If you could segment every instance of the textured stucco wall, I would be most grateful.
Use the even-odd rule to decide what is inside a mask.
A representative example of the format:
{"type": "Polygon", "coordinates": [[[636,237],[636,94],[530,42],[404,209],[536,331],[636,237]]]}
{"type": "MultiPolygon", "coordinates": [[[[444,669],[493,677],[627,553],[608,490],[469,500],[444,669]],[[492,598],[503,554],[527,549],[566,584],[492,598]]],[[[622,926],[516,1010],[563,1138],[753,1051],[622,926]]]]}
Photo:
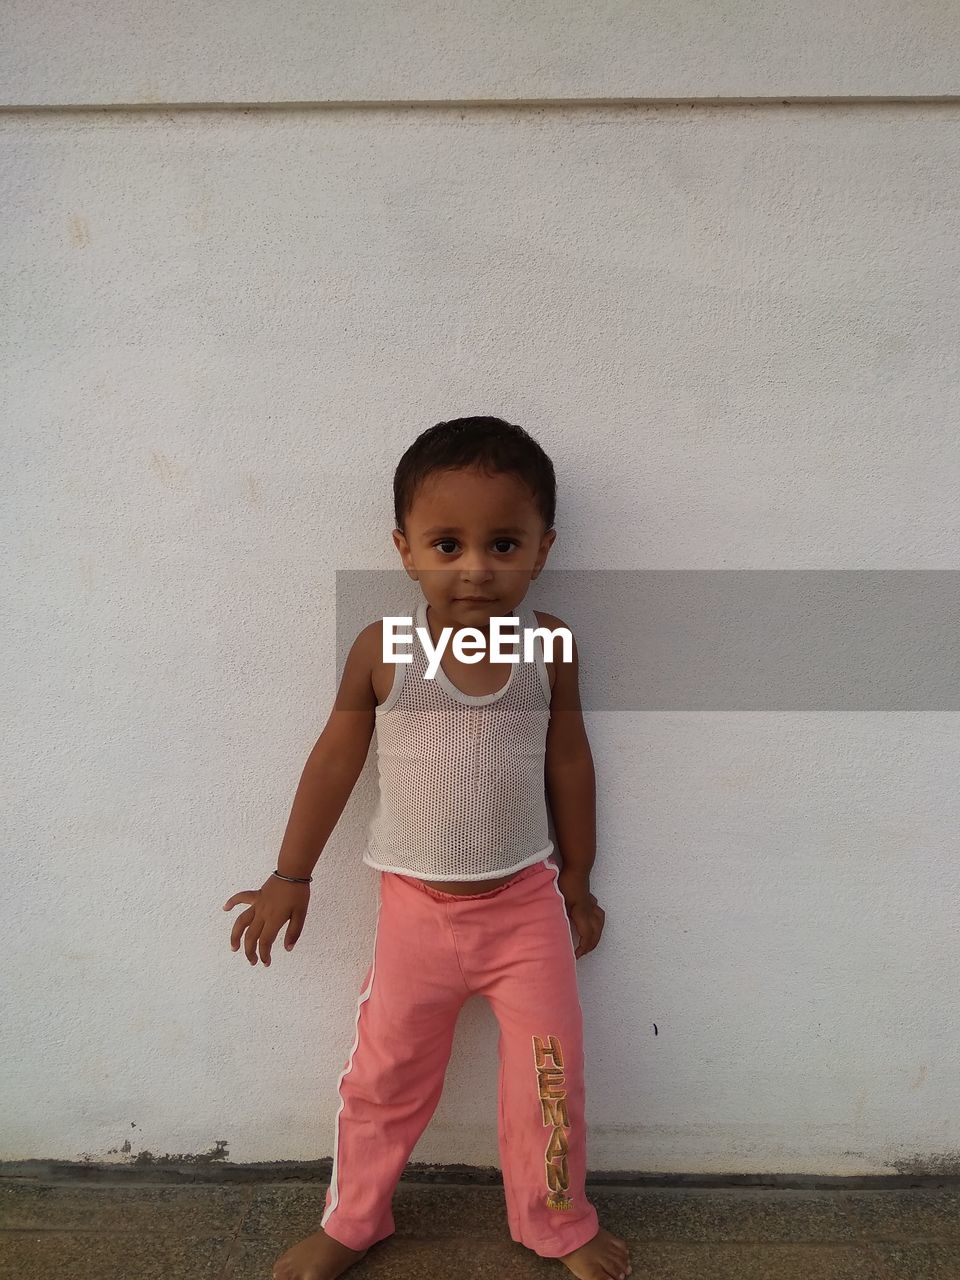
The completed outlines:
{"type": "MultiPolygon", "coordinates": [[[[0,115],[6,457],[3,572],[7,943],[0,1157],[118,1158],[209,1151],[222,1139],[232,1160],[308,1159],[331,1154],[337,1078],[352,1043],[357,999],[373,939],[377,887],[359,852],[376,779],[374,754],[317,868],[310,918],[297,948],[265,970],[230,952],[223,900],[271,870],[302,765],[334,694],[334,575],[337,568],[395,566],[389,484],[397,457],[424,425],[466,412],[499,412],[533,431],[553,456],[561,483],[554,567],[955,568],[959,553],[960,134],[956,104],[782,106],[110,112],[0,115]]],[[[957,934],[960,734],[955,713],[590,713],[600,804],[596,893],[609,914],[600,948],[579,962],[588,1041],[590,1161],[592,1168],[846,1173],[949,1168],[959,1143],[957,934]]],[[[672,6],[652,36],[572,5],[563,24],[464,16],[453,67],[387,57],[415,43],[407,24],[342,25],[319,73],[294,16],[262,45],[252,7],[221,5],[226,49],[181,6],[154,12],[149,40],[132,5],[73,5],[69,26],[45,4],[11,6],[7,86],[14,104],[622,94],[950,92],[956,85],[958,22],[952,5],[862,11],[812,6],[800,40],[795,10],[769,3],[718,41],[729,6],[672,6]],[[537,53],[551,70],[545,82],[519,75],[537,53]],[[832,36],[815,71],[808,51],[826,28],[832,36]],[[489,55],[492,41],[508,52],[499,76],[489,55]]],[[[413,1158],[496,1164],[496,1022],[477,1000],[462,1015],[444,1097],[413,1158]]],[[[419,5],[428,47],[452,10],[419,5]]]]}
{"type": "Polygon", "coordinates": [[[524,0],[524,4],[479,4],[466,0],[351,0],[285,0],[282,9],[252,0],[168,0],[163,6],[144,0],[76,0],[64,11],[45,0],[6,0],[0,49],[0,102],[26,104],[353,101],[549,98],[909,95],[956,94],[960,61],[955,0],[811,0],[802,6],[787,0],[649,0],[641,5],[634,0],[524,0]]]}

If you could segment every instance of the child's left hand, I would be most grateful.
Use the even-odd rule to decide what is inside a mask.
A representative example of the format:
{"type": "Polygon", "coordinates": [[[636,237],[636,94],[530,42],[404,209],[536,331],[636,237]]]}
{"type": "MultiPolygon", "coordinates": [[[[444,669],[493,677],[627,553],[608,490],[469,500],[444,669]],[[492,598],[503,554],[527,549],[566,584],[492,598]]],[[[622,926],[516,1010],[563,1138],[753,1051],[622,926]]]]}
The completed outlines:
{"type": "Polygon", "coordinates": [[[600,940],[605,920],[605,912],[598,906],[596,897],[590,892],[589,878],[572,872],[560,870],[558,877],[558,886],[564,898],[568,916],[579,936],[579,943],[575,949],[575,958],[579,958],[594,949],[600,940]]]}

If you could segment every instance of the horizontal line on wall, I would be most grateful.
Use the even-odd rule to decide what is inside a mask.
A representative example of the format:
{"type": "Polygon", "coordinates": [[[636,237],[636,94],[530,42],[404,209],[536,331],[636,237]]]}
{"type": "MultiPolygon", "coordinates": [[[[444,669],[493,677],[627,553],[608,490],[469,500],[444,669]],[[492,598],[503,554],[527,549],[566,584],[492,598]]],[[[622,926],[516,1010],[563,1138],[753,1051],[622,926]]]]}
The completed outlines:
{"type": "Polygon", "coordinates": [[[76,104],[0,104],[0,115],[112,114],[118,113],[159,114],[173,112],[283,112],[428,110],[432,111],[523,110],[570,110],[720,107],[774,108],[810,106],[955,106],[960,104],[960,94],[943,95],[887,95],[768,97],[623,98],[506,99],[484,100],[391,100],[255,102],[151,102],[76,104]]]}

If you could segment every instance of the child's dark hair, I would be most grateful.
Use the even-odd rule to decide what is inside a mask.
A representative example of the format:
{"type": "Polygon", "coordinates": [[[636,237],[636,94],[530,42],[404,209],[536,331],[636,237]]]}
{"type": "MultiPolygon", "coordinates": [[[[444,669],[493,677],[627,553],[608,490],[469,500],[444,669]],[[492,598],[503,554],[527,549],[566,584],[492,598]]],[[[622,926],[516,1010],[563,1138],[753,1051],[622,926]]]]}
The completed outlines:
{"type": "Polygon", "coordinates": [[[394,475],[394,500],[396,527],[402,531],[416,491],[428,474],[438,470],[477,467],[489,473],[511,473],[517,475],[530,489],[536,501],[547,530],[553,528],[556,499],[556,484],[553,464],[543,449],[523,428],[496,417],[480,416],[462,418],[438,423],[422,432],[401,457],[394,475]]]}

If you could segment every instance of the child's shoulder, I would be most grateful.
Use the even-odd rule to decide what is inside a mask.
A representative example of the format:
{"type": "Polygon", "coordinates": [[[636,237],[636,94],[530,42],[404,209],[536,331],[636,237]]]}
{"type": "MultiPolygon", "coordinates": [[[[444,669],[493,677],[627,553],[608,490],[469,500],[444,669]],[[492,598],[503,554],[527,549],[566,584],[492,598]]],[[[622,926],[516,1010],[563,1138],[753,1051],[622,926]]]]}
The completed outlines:
{"type": "Polygon", "coordinates": [[[556,627],[565,627],[567,624],[558,616],[540,609],[532,611],[540,624],[552,629],[556,627]]]}
{"type": "Polygon", "coordinates": [[[356,710],[360,707],[372,709],[374,704],[373,695],[377,687],[375,679],[375,665],[380,652],[380,624],[378,620],[362,628],[355,637],[347,653],[340,679],[340,684],[335,704],[342,709],[356,710]]]}
{"type": "MultiPolygon", "coordinates": [[[[560,617],[544,610],[540,609],[532,611],[539,625],[552,631],[558,628],[568,628],[568,624],[560,617]]],[[[553,659],[548,657],[548,651],[544,648],[544,661],[550,684],[551,690],[555,687],[557,675],[557,667],[556,656],[563,652],[558,639],[555,643],[554,655],[553,659]]]]}
{"type": "Polygon", "coordinates": [[[363,664],[374,692],[377,704],[382,703],[390,693],[397,673],[395,664],[385,662],[383,656],[384,634],[383,618],[379,617],[370,622],[359,631],[352,645],[357,654],[358,662],[363,664]]]}

